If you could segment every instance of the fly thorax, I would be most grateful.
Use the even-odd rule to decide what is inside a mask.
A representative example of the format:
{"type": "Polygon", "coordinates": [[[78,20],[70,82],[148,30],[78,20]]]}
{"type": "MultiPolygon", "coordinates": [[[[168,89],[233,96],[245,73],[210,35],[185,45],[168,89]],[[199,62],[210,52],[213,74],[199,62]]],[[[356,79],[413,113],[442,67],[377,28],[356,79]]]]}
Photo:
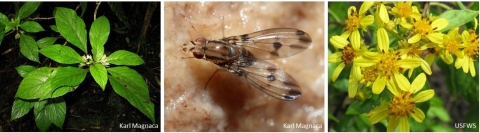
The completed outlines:
{"type": "Polygon", "coordinates": [[[238,50],[234,45],[230,45],[224,42],[220,41],[209,41],[206,46],[205,49],[205,56],[207,60],[212,62],[216,64],[224,64],[232,61],[238,59],[241,53],[238,50]]]}

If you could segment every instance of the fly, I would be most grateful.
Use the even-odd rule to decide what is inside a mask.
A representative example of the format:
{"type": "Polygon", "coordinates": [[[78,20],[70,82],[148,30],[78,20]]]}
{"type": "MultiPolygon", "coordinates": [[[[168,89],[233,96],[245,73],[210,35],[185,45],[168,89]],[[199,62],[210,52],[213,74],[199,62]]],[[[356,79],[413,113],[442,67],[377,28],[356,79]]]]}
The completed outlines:
{"type": "Polygon", "coordinates": [[[261,91],[268,95],[278,99],[290,101],[296,99],[301,96],[301,90],[298,82],[282,69],[264,60],[278,59],[295,55],[305,50],[310,46],[312,41],[309,35],[304,31],[292,28],[273,28],[242,35],[226,37],[218,40],[208,40],[202,37],[198,38],[194,41],[190,41],[191,45],[184,44],[183,50],[186,52],[192,52],[193,56],[198,59],[203,59],[211,62],[219,66],[225,70],[235,75],[245,81],[248,85],[261,91]]]}

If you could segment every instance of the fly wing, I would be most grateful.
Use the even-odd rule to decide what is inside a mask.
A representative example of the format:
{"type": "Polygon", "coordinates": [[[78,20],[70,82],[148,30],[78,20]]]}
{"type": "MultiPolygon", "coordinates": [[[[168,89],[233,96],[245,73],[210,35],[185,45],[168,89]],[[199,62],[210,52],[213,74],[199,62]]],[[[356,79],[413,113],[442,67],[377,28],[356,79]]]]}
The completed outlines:
{"type": "Polygon", "coordinates": [[[259,90],[265,93],[270,96],[283,100],[288,100],[288,101],[297,99],[301,95],[301,91],[300,87],[296,81],[288,74],[281,69],[274,65],[265,61],[252,59],[253,58],[245,58],[239,61],[235,65],[238,67],[235,74],[247,82],[250,86],[259,90]]]}
{"type": "Polygon", "coordinates": [[[237,36],[233,36],[221,39],[235,45],[245,48],[247,51],[247,53],[243,53],[244,56],[252,58],[261,59],[274,59],[287,57],[292,56],[301,52],[308,48],[311,44],[312,41],[309,35],[304,31],[292,28],[272,28],[251,33],[237,36]]]}

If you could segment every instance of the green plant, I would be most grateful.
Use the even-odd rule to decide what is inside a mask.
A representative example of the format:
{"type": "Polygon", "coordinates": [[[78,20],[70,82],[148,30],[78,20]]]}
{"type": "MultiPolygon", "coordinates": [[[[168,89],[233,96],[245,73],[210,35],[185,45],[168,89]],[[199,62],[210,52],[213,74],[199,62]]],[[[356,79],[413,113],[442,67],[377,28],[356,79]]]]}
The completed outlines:
{"type": "Polygon", "coordinates": [[[61,64],[57,67],[41,67],[37,68],[29,65],[23,65],[16,68],[20,76],[24,77],[15,96],[16,99],[13,105],[11,119],[16,119],[26,115],[33,107],[36,124],[41,131],[46,131],[52,123],[58,127],[62,128],[66,113],[66,105],[62,96],[69,92],[74,91],[84,80],[88,72],[104,91],[108,80],[115,92],[126,99],[150,119],[155,123],[154,112],[154,107],[149,98],[148,88],[144,80],[140,74],[127,66],[136,66],[145,63],[137,54],[123,50],[117,50],[107,57],[104,53],[104,45],[107,41],[110,33],[110,24],[108,20],[105,16],[98,17],[92,24],[88,35],[91,48],[91,56],[87,50],[87,31],[84,21],[78,16],[74,10],[67,8],[57,7],[54,12],[56,25],[56,29],[68,42],[82,51],[85,56],[81,56],[73,48],[64,44],[54,44],[57,38],[42,38],[36,42],[33,38],[22,34],[19,41],[29,47],[26,50],[27,56],[35,56],[35,62],[38,62],[38,52],[41,54],[54,61],[61,64]],[[116,66],[110,67],[111,64],[116,66]]]}
{"type": "Polygon", "coordinates": [[[29,44],[25,42],[33,40],[31,36],[24,34],[25,32],[30,33],[35,33],[40,32],[45,30],[42,27],[38,22],[25,19],[26,18],[36,11],[40,4],[40,2],[27,2],[20,8],[14,18],[9,19],[5,14],[0,13],[0,46],[4,36],[11,34],[10,33],[16,32],[15,36],[15,40],[16,39],[20,38],[21,43],[20,44],[20,49],[21,53],[27,57],[29,59],[33,61],[39,62],[38,57],[38,52],[31,49],[33,45],[27,45],[29,44]],[[35,53],[37,53],[37,56],[35,56],[35,53]]]}

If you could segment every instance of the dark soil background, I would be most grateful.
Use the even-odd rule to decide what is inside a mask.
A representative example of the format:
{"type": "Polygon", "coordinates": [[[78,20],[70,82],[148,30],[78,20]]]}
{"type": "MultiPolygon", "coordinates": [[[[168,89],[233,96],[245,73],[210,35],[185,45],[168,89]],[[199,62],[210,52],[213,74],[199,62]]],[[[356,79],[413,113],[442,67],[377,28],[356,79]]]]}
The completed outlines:
{"type": "MultiPolygon", "coordinates": [[[[65,122],[62,129],[53,125],[46,131],[145,131],[156,132],[160,131],[160,37],[160,2],[152,3],[143,2],[137,3],[126,2],[118,3],[123,9],[119,12],[115,12],[109,7],[110,2],[102,2],[98,8],[97,17],[104,15],[108,18],[111,26],[109,38],[105,46],[106,53],[121,50],[127,50],[136,53],[142,57],[145,63],[139,66],[129,67],[138,71],[144,78],[148,86],[150,94],[150,99],[155,105],[155,123],[158,124],[158,128],[148,128],[144,129],[136,128],[120,128],[120,124],[138,123],[139,124],[152,124],[151,120],[134,107],[125,99],[114,92],[108,83],[104,92],[98,85],[89,74],[80,86],[73,92],[67,93],[64,97],[67,107],[67,112],[65,122]],[[145,19],[145,16],[151,16],[151,20],[145,19]],[[144,26],[149,26],[144,28],[146,32],[141,33],[144,26]]],[[[15,33],[5,35],[0,47],[0,132],[5,131],[9,132],[16,131],[28,132],[35,131],[39,131],[35,123],[34,115],[31,111],[23,117],[15,120],[11,120],[11,110],[18,87],[23,78],[17,72],[15,68],[22,65],[30,65],[38,67],[45,66],[55,67],[59,65],[40,54],[41,65],[27,59],[20,53],[19,46],[19,40],[14,37],[15,33]]],[[[64,7],[76,9],[78,16],[81,13],[80,2],[44,2],[39,7],[29,18],[38,18],[36,17],[48,18],[53,17],[53,12],[56,7],[64,7]]],[[[49,25],[55,25],[55,19],[48,19],[46,20],[34,20],[40,23],[46,31],[30,34],[37,40],[44,37],[59,37],[60,35],[49,28],[49,25]]],[[[15,10],[18,10],[23,4],[22,2],[6,3],[0,3],[0,12],[11,18],[15,16],[15,10]]],[[[96,2],[88,2],[86,11],[82,17],[87,27],[87,34],[93,19],[94,13],[96,6],[96,2]]],[[[63,44],[66,40],[61,38],[56,41],[56,44],[63,44]]],[[[77,48],[74,48],[82,55],[84,54],[77,48]]]]}

